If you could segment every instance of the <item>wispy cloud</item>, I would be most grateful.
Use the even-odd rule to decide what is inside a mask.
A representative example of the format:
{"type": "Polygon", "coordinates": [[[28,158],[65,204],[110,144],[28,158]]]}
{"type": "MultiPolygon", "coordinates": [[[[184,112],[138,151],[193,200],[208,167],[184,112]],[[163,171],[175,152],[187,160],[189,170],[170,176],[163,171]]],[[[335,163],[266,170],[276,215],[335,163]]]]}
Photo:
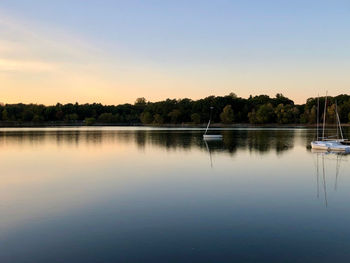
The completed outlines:
{"type": "Polygon", "coordinates": [[[19,100],[30,102],[52,103],[68,101],[91,101],[95,99],[100,89],[108,90],[108,86],[112,86],[113,79],[106,73],[111,66],[106,66],[105,58],[108,58],[103,51],[76,36],[71,35],[58,28],[51,27],[47,28],[41,24],[38,25],[35,21],[24,21],[23,19],[11,17],[0,10],[0,80],[1,84],[0,89],[3,98],[7,102],[19,102],[19,100]],[[18,99],[18,94],[23,95],[18,99]]]}
{"type": "MultiPolygon", "coordinates": [[[[89,45],[89,41],[85,41],[76,36],[71,35],[58,28],[48,28],[41,24],[31,21],[10,17],[0,10],[0,28],[1,32],[0,39],[0,59],[5,60],[10,68],[19,68],[23,70],[31,70],[38,68],[39,70],[56,69],[67,67],[77,67],[85,65],[91,61],[95,61],[103,58],[102,51],[92,45],[89,45]],[[59,65],[55,67],[54,64],[59,65]]],[[[5,61],[1,61],[2,68],[5,67],[5,61]]]]}
{"type": "Polygon", "coordinates": [[[0,71],[7,72],[5,71],[18,72],[46,72],[51,71],[51,72],[57,69],[56,65],[47,63],[46,62],[36,61],[13,60],[9,59],[1,59],[0,57],[0,71]]]}

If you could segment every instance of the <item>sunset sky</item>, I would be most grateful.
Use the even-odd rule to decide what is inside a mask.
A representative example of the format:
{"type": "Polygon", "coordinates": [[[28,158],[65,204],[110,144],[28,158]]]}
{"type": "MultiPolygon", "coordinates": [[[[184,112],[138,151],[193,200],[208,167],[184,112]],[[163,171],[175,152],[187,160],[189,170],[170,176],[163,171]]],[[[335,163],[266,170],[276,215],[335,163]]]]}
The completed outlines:
{"type": "Polygon", "coordinates": [[[260,94],[273,96],[277,93],[282,93],[298,103],[304,103],[308,97],[326,94],[326,89],[330,95],[350,94],[350,1],[267,1],[263,0],[241,1],[124,1],[102,0],[0,0],[0,103],[38,103],[49,104],[73,102],[99,102],[106,104],[133,103],[137,97],[144,97],[148,100],[155,101],[167,98],[201,98],[211,95],[224,95],[233,92],[242,97],[260,94]]]}

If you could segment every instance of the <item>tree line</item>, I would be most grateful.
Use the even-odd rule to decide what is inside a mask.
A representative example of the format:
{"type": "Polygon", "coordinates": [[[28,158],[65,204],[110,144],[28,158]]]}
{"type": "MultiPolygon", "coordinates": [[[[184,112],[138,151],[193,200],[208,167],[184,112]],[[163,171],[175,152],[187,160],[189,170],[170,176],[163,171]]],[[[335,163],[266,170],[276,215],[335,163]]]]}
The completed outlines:
{"type": "MultiPolygon", "coordinates": [[[[227,124],[240,123],[263,124],[312,124],[317,122],[317,98],[308,98],[305,104],[297,105],[290,99],[279,93],[272,98],[267,95],[250,96],[249,98],[242,98],[232,93],[226,96],[210,96],[199,100],[183,99],[168,99],[157,102],[150,102],[143,98],[138,98],[134,104],[108,105],[103,105],[99,103],[87,104],[70,103],[47,106],[40,104],[0,104],[0,121],[8,123],[57,123],[72,123],[89,125],[98,124],[115,124],[134,125],[138,124],[151,125],[174,124],[201,124],[207,122],[210,116],[210,107],[213,107],[212,122],[227,124]]],[[[350,95],[341,94],[335,97],[328,97],[326,111],[328,122],[336,122],[335,112],[337,108],[341,122],[346,123],[350,122],[350,95]]],[[[325,97],[319,97],[319,119],[324,111],[325,97]]]]}

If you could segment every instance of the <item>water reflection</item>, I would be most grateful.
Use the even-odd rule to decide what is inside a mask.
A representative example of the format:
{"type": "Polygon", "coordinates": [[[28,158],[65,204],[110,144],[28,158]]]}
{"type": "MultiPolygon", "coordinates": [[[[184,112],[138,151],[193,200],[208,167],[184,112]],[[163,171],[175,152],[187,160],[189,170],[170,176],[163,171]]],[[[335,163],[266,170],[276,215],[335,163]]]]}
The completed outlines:
{"type": "MultiPolygon", "coordinates": [[[[64,145],[73,146],[71,145],[79,146],[79,144],[88,144],[97,145],[107,143],[127,143],[134,142],[141,149],[150,146],[154,146],[164,148],[168,150],[177,150],[175,149],[189,150],[192,148],[199,148],[206,151],[208,148],[202,140],[202,131],[196,130],[117,130],[110,129],[92,130],[81,130],[77,129],[73,130],[46,129],[25,131],[27,130],[13,129],[15,130],[0,130],[0,147],[25,144],[37,145],[45,143],[56,143],[57,146],[64,145]]],[[[223,136],[223,143],[210,143],[210,152],[224,151],[232,155],[239,150],[247,150],[251,152],[267,153],[272,150],[279,154],[294,148],[294,138],[297,130],[227,130],[222,132],[223,136]]]]}
{"type": "Polygon", "coordinates": [[[248,262],[348,262],[350,257],[345,248],[350,246],[350,220],[349,199],[350,177],[344,176],[349,166],[349,156],[315,153],[306,148],[315,132],[309,129],[248,129],[222,130],[223,141],[202,141],[202,130],[97,128],[79,129],[0,129],[0,262],[26,262],[30,263],[65,262],[248,262]]]}
{"type": "Polygon", "coordinates": [[[219,151],[217,150],[223,149],[223,141],[221,140],[203,140],[203,142],[205,145],[209,155],[210,163],[211,168],[213,168],[213,162],[212,151],[214,150],[219,151]]]}
{"type": "Polygon", "coordinates": [[[320,151],[316,151],[312,151],[316,158],[316,165],[315,163],[316,171],[317,198],[320,199],[320,191],[323,191],[324,204],[326,208],[328,206],[327,189],[327,181],[326,179],[327,175],[327,171],[326,166],[332,164],[332,162],[335,162],[335,167],[331,167],[330,174],[335,174],[334,181],[334,191],[337,191],[338,185],[338,181],[341,164],[344,160],[343,159],[344,156],[349,155],[345,153],[330,152],[320,151]]]}

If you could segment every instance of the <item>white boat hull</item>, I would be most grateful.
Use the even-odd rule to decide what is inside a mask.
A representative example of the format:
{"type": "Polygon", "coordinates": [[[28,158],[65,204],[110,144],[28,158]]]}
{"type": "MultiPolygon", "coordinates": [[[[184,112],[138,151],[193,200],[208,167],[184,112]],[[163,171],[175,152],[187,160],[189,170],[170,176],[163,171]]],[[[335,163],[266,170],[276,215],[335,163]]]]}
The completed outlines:
{"type": "Polygon", "coordinates": [[[206,140],[222,140],[223,136],[222,138],[222,135],[203,135],[203,139],[206,140]]]}
{"type": "Polygon", "coordinates": [[[341,144],[340,142],[336,141],[312,141],[311,144],[312,149],[318,150],[329,151],[333,151],[350,153],[350,146],[341,144]]]}

